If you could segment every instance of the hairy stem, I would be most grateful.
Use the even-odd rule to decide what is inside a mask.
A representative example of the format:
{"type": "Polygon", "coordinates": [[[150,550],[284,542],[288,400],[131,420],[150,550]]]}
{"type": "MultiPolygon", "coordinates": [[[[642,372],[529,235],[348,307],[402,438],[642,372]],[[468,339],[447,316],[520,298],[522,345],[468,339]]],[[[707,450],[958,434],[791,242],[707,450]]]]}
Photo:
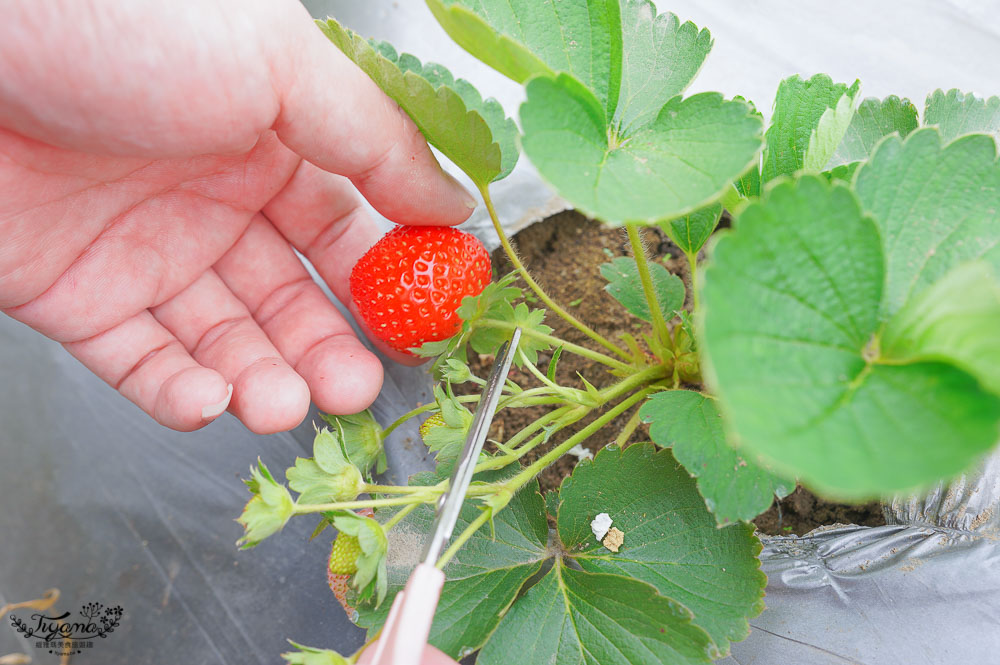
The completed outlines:
{"type": "Polygon", "coordinates": [[[646,388],[631,395],[590,423],[578,432],[525,468],[519,473],[504,483],[514,492],[579,443],[585,440],[621,414],[643,399],[651,392],[651,388],[646,388]]]}
{"type": "Polygon", "coordinates": [[[436,568],[443,569],[455,554],[473,534],[477,530],[490,519],[492,512],[489,508],[484,508],[482,511],[450,545],[436,563],[436,568]]]}
{"type": "Polygon", "coordinates": [[[669,344],[670,340],[666,322],[655,291],[650,272],[645,249],[642,243],[636,224],[625,224],[628,236],[636,262],[645,297],[651,313],[653,327],[657,337],[663,344],[669,344]]]}
{"type": "Polygon", "coordinates": [[[610,351],[627,360],[631,359],[628,353],[580,321],[565,310],[546,294],[528,272],[513,249],[499,220],[490,196],[488,187],[482,186],[480,191],[494,227],[504,250],[512,264],[525,282],[544,304],[571,325],[596,342],[610,351]]]}
{"type": "MultiPolygon", "coordinates": [[[[632,371],[632,366],[617,360],[605,354],[565,341],[551,335],[544,334],[530,328],[522,328],[523,335],[544,341],[554,346],[563,346],[565,351],[571,352],[594,361],[599,362],[615,369],[626,371],[632,371]]],[[[483,327],[489,327],[511,330],[518,326],[512,322],[490,319],[482,319],[476,323],[483,327]]]]}
{"type": "Polygon", "coordinates": [[[389,530],[403,519],[411,512],[417,508],[421,504],[417,503],[413,503],[405,506],[394,514],[389,520],[382,524],[383,531],[387,531],[389,530]]]}
{"type": "Polygon", "coordinates": [[[640,420],[639,410],[637,410],[630,418],[619,434],[616,438],[614,444],[620,447],[625,444],[638,427],[640,420]]]}
{"type": "Polygon", "coordinates": [[[691,282],[692,308],[693,313],[699,311],[699,280],[697,258],[697,252],[685,252],[685,256],[689,265],[690,278],[691,282]]]}
{"type": "Polygon", "coordinates": [[[322,504],[295,504],[293,508],[293,514],[304,514],[342,510],[350,510],[362,508],[375,508],[409,504],[414,503],[430,503],[436,501],[438,494],[433,492],[382,499],[359,500],[322,504]]]}

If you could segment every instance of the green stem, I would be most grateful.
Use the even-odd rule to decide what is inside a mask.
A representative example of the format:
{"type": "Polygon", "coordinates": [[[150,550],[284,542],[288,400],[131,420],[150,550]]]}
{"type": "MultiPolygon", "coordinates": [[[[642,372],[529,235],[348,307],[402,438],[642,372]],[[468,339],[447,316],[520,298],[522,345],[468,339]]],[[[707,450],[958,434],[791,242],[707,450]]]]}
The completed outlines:
{"type": "Polygon", "coordinates": [[[414,503],[407,505],[398,511],[388,520],[382,525],[383,531],[388,531],[399,522],[420,505],[420,503],[414,503]]]}
{"type": "Polygon", "coordinates": [[[638,409],[629,420],[616,438],[614,443],[620,447],[624,445],[637,428],[640,422],[640,413],[638,409]]]}
{"type": "Polygon", "coordinates": [[[293,514],[305,514],[341,510],[351,510],[361,508],[375,508],[409,504],[414,503],[430,503],[437,500],[437,494],[415,495],[382,499],[359,500],[322,504],[295,504],[293,508],[293,514]]]}
{"type": "Polygon", "coordinates": [[[696,313],[699,309],[699,290],[700,286],[698,276],[697,253],[685,252],[685,256],[689,265],[690,278],[691,282],[692,306],[692,311],[696,313]]]}
{"type": "Polygon", "coordinates": [[[637,266],[640,279],[648,306],[651,312],[653,327],[657,337],[663,344],[669,344],[670,340],[666,322],[657,297],[650,273],[645,250],[638,232],[637,224],[631,223],[625,225],[637,266]]]}
{"type": "MultiPolygon", "coordinates": [[[[550,395],[551,391],[547,386],[528,390],[501,398],[497,409],[515,405],[522,406],[533,406],[563,403],[564,399],[550,395]]],[[[382,434],[383,440],[396,429],[408,420],[423,413],[435,410],[437,406],[436,402],[431,402],[415,408],[402,415],[385,428],[382,434]]],[[[474,403],[480,401],[481,395],[464,395],[455,397],[461,403],[474,403]]]]}
{"type": "Polygon", "coordinates": [[[555,313],[581,332],[610,351],[627,360],[632,359],[625,351],[571,315],[544,292],[531,276],[523,265],[513,249],[499,220],[490,196],[488,186],[481,186],[480,191],[494,227],[503,248],[513,266],[536,295],[555,313]]]}
{"type": "Polygon", "coordinates": [[[614,419],[645,398],[653,390],[648,387],[631,395],[590,423],[578,432],[525,468],[503,484],[515,491],[525,484],[575,446],[588,438],[614,419]]]}
{"type": "MultiPolygon", "coordinates": [[[[606,365],[615,369],[632,372],[633,367],[623,362],[617,360],[607,355],[560,339],[556,337],[539,332],[530,328],[522,328],[522,334],[548,343],[554,346],[562,345],[565,350],[606,365]]],[[[488,328],[497,328],[507,330],[512,330],[518,326],[511,322],[489,319],[482,319],[477,322],[477,325],[488,328]]]]}
{"type": "Polygon", "coordinates": [[[477,530],[490,519],[491,511],[489,508],[485,508],[466,528],[459,537],[455,539],[441,556],[436,564],[436,568],[443,569],[455,554],[473,534],[477,530]]]}
{"type": "Polygon", "coordinates": [[[371,494],[407,494],[420,493],[426,491],[428,487],[422,486],[398,486],[371,484],[365,484],[363,492],[371,494]]]}

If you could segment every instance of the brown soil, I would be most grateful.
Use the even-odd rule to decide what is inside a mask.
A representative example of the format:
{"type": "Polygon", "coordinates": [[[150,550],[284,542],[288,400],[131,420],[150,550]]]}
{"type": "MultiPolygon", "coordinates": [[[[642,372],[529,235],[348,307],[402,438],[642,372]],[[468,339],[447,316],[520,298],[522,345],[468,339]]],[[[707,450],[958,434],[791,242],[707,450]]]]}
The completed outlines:
{"type": "MultiPolygon", "coordinates": [[[[574,211],[565,211],[526,228],[511,240],[522,260],[545,291],[571,313],[609,339],[617,341],[622,333],[631,333],[638,339],[650,332],[648,324],[630,315],[604,289],[606,282],[599,274],[598,267],[612,258],[631,254],[624,229],[608,227],[595,222],[574,211]]],[[[877,503],[855,506],[828,503],[801,488],[780,502],[780,518],[777,504],[754,521],[765,534],[803,533],[817,526],[839,522],[872,525],[885,523],[877,503]]],[[[556,377],[559,384],[583,387],[577,373],[600,389],[618,380],[599,363],[566,352],[559,360],[556,377]]],[[[642,235],[650,254],[689,284],[687,265],[680,250],[656,228],[646,228],[642,235]]],[[[490,438],[503,441],[547,412],[550,406],[505,410],[498,413],[491,430],[490,438]]],[[[571,473],[577,459],[571,456],[564,456],[539,475],[542,492],[558,488],[562,480],[571,473]]],[[[614,440],[635,412],[636,407],[618,418],[582,444],[593,453],[614,440]]],[[[545,322],[554,329],[554,335],[571,342],[599,350],[600,346],[557,316],[548,315],[545,322]]],[[[524,459],[527,464],[580,429],[600,414],[592,415],[553,435],[548,444],[529,453],[524,459]]],[[[493,255],[494,275],[508,274],[513,269],[499,248],[493,255]]],[[[486,376],[493,357],[470,357],[470,366],[477,375],[486,376]]],[[[510,377],[524,388],[539,384],[527,372],[512,368],[510,377]]],[[[628,442],[648,440],[648,428],[640,425],[628,442]]],[[[539,367],[547,367],[552,353],[539,353],[539,367]]]]}

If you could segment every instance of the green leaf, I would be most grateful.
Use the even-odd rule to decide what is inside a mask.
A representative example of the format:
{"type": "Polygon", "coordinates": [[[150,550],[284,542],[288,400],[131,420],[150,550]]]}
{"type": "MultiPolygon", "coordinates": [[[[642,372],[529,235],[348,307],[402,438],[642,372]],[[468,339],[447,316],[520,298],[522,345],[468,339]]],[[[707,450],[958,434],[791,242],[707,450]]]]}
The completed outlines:
{"type": "MultiPolygon", "coordinates": [[[[553,329],[543,323],[546,310],[529,308],[525,302],[512,307],[509,303],[505,303],[490,314],[498,314],[497,320],[509,322],[526,330],[530,330],[547,336],[553,329]]],[[[510,329],[497,327],[474,327],[469,343],[478,354],[495,354],[501,345],[510,339],[512,334],[510,329]]],[[[530,335],[522,335],[518,347],[532,364],[537,364],[537,352],[548,349],[550,345],[545,341],[530,335]]],[[[514,357],[514,364],[519,367],[523,365],[523,361],[519,354],[514,357]]]]}
{"type": "Polygon", "coordinates": [[[314,458],[296,458],[295,466],[286,470],[286,477],[291,488],[299,493],[299,502],[305,504],[319,504],[331,502],[353,500],[363,491],[365,483],[361,473],[345,455],[345,445],[339,434],[325,428],[317,429],[313,447],[314,458]]]}
{"type": "Polygon", "coordinates": [[[751,527],[742,523],[719,529],[687,472],[675,460],[669,450],[656,451],[652,444],[635,444],[623,450],[610,446],[600,451],[592,461],[578,463],[571,477],[564,480],[560,493],[561,502],[557,523],[561,542],[585,571],[627,576],[652,584],[661,594],[693,612],[692,622],[706,631],[718,647],[719,655],[727,653],[729,641],[741,640],[749,634],[748,619],[760,613],[766,577],[758,570],[760,545],[751,527]],[[619,553],[612,553],[595,540],[589,524],[598,513],[609,513],[615,527],[624,532],[624,543],[619,553]]]}
{"type": "Polygon", "coordinates": [[[1000,225],[996,222],[1000,207],[1000,167],[997,163],[996,145],[990,137],[979,135],[966,136],[944,146],[937,129],[925,128],[913,132],[904,140],[894,136],[886,139],[868,162],[857,174],[855,188],[863,206],[879,222],[886,251],[886,296],[881,312],[886,319],[900,309],[904,303],[941,278],[958,264],[982,258],[1000,272],[1000,225]]]}
{"type": "MultiPolygon", "coordinates": [[[[495,538],[491,538],[488,529],[479,529],[445,567],[446,579],[429,638],[429,642],[456,659],[480,647],[491,634],[525,582],[539,570],[542,561],[549,556],[547,551],[548,531],[543,502],[536,482],[531,480],[494,519],[495,538]]],[[[423,540],[430,531],[434,516],[433,507],[425,505],[414,511],[389,532],[389,599],[377,611],[366,605],[358,605],[358,625],[369,629],[369,638],[374,636],[386,617],[393,597],[401,590],[418,559],[423,540]]],[[[473,502],[465,502],[454,533],[460,533],[481,511],[473,502]]],[[[425,484],[437,480],[428,474],[410,479],[412,484],[425,484]]],[[[498,474],[480,474],[477,479],[496,479],[498,474]]]]}
{"type": "Polygon", "coordinates": [[[696,255],[714,231],[720,220],[723,208],[719,202],[697,210],[687,215],[675,218],[667,222],[661,222],[659,226],[681,250],[688,254],[696,255]]]}
{"type": "Polygon", "coordinates": [[[863,214],[851,190],[812,176],[774,186],[759,203],[749,205],[738,218],[734,231],[719,240],[705,275],[702,349],[707,382],[716,390],[732,442],[762,456],[782,475],[794,477],[837,497],[862,498],[918,486],[960,471],[996,442],[1000,400],[982,391],[972,377],[951,365],[926,361],[903,365],[882,364],[873,350],[886,275],[877,223],[863,214]]]}
{"type": "Polygon", "coordinates": [[[294,507],[294,503],[290,494],[284,486],[276,481],[264,463],[258,457],[258,464],[256,468],[251,467],[251,480],[245,482],[254,496],[249,501],[237,521],[244,527],[244,535],[236,542],[241,549],[247,549],[255,546],[264,539],[280,530],[291,517],[294,507]]]}
{"type": "Polygon", "coordinates": [[[653,663],[676,665],[711,662],[712,646],[707,635],[690,622],[690,613],[681,605],[658,595],[653,587],[640,581],[610,574],[596,574],[574,570],[557,560],[553,568],[512,607],[477,659],[478,665],[506,665],[510,663],[557,663],[561,665],[645,665],[653,663]]]}
{"type": "MultiPolygon", "coordinates": [[[[649,322],[653,320],[639,276],[638,267],[633,257],[618,257],[600,267],[600,273],[609,282],[604,289],[623,305],[625,309],[635,316],[649,322]]],[[[684,284],[680,278],[672,274],[661,264],[650,261],[649,269],[655,293],[661,312],[665,313],[669,319],[671,313],[682,308],[685,295],[684,284]]]]}
{"type": "Polygon", "coordinates": [[[775,495],[785,496],[793,490],[795,483],[777,477],[727,444],[721,416],[718,411],[715,400],[693,391],[673,390],[653,394],[639,412],[643,421],[651,424],[650,435],[655,444],[671,448],[675,457],[697,481],[698,490],[719,525],[725,525],[736,521],[752,519],[769,508],[775,495]]]}
{"type": "Polygon", "coordinates": [[[829,182],[839,181],[847,184],[851,184],[854,174],[863,162],[858,161],[847,164],[841,164],[819,174],[829,182]]]}
{"type": "MultiPolygon", "coordinates": [[[[766,133],[762,172],[762,180],[766,182],[779,176],[793,174],[803,168],[806,151],[824,116],[831,109],[836,109],[838,104],[845,95],[851,100],[855,98],[860,87],[858,80],[849,87],[844,84],[835,84],[826,74],[818,74],[807,80],[803,80],[797,74],[782,81],[777,92],[771,124],[766,133]]],[[[828,114],[828,125],[836,125],[828,114]]]]}
{"type": "Polygon", "coordinates": [[[803,159],[802,169],[807,173],[818,173],[823,170],[844,138],[852,121],[855,111],[852,96],[845,94],[840,97],[835,106],[826,109],[820,118],[818,123],[809,140],[803,159]]]}
{"type": "MultiPolygon", "coordinates": [[[[907,99],[892,95],[882,100],[875,98],[867,98],[860,103],[842,140],[825,168],[829,169],[867,160],[879,142],[886,136],[897,132],[902,138],[918,127],[917,108],[907,99]]],[[[834,176],[848,181],[856,167],[845,177],[839,174],[834,176]]]]}
{"type": "Polygon", "coordinates": [[[522,146],[543,177],[554,186],[557,192],[579,209],[608,223],[640,222],[651,223],[688,213],[715,199],[754,162],[760,146],[761,121],[744,102],[726,101],[717,93],[703,93],[684,99],[674,97],[664,106],[654,120],[625,138],[609,134],[603,109],[597,98],[574,78],[563,74],[555,78],[535,77],[527,85],[527,101],[521,106],[522,146]]]}
{"type": "Polygon", "coordinates": [[[504,115],[498,103],[490,98],[484,102],[469,82],[454,80],[450,72],[439,65],[422,66],[414,56],[398,57],[390,45],[370,42],[344,28],[333,19],[317,22],[325,34],[412,118],[426,139],[467,174],[478,185],[483,186],[508,174],[517,160],[516,125],[504,115]]]}
{"type": "Polygon", "coordinates": [[[939,360],[954,363],[977,378],[987,390],[1000,395],[1000,286],[991,267],[982,261],[958,266],[909,302],[888,322],[882,338],[882,355],[889,360],[939,360]]]}
{"type": "Polygon", "coordinates": [[[634,129],[651,122],[670,99],[682,93],[694,79],[712,47],[713,41],[707,28],[700,30],[690,21],[681,24],[677,16],[671,13],[657,14],[655,6],[648,0],[622,0],[622,29],[623,53],[621,89],[614,123],[619,133],[628,134],[634,129]]]}
{"type": "Polygon", "coordinates": [[[282,658],[290,665],[349,665],[349,661],[339,654],[331,650],[308,647],[289,640],[290,644],[298,651],[283,653],[282,658]]]}
{"type": "Polygon", "coordinates": [[[499,0],[427,0],[428,5],[440,24],[456,42],[480,60],[521,84],[535,74],[569,73],[592,89],[609,113],[616,107],[621,76],[622,56],[622,33],[619,0],[584,0],[561,3],[499,0]]]}
{"type": "Polygon", "coordinates": [[[1000,97],[996,96],[984,99],[952,89],[945,93],[939,89],[926,98],[923,120],[924,125],[937,125],[945,144],[960,136],[971,133],[987,133],[1000,137],[1000,97]]]}

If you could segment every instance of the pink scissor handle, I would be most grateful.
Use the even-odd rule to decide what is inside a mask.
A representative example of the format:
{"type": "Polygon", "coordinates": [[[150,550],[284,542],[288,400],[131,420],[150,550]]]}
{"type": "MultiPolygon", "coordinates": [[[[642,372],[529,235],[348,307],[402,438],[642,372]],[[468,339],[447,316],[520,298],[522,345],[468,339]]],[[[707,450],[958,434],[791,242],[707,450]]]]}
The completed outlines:
{"type": "Polygon", "coordinates": [[[380,637],[361,657],[358,665],[419,665],[423,662],[427,640],[445,578],[444,572],[431,565],[423,563],[417,565],[404,588],[395,598],[380,637]]]}

